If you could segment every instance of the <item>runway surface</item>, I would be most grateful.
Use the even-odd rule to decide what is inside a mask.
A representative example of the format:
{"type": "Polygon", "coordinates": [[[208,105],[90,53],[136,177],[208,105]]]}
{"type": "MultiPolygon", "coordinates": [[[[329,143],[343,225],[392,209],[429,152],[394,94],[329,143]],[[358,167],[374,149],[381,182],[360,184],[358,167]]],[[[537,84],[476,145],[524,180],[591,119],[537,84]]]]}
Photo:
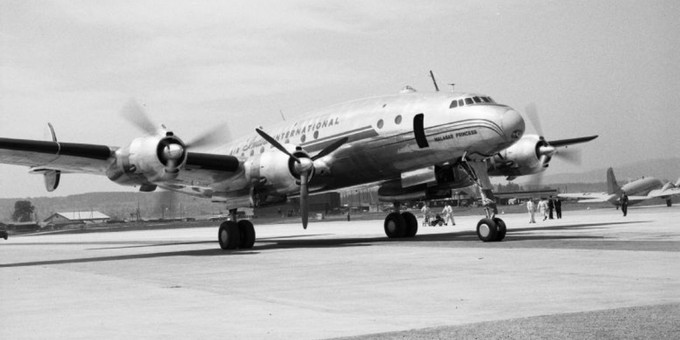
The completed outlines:
{"type": "Polygon", "coordinates": [[[680,338],[680,207],[633,207],[625,219],[614,209],[567,212],[563,219],[529,224],[525,214],[502,215],[509,228],[505,242],[481,243],[472,230],[480,216],[456,217],[457,226],[421,228],[416,239],[389,240],[385,237],[381,221],[311,223],[306,231],[297,224],[256,225],[258,240],[251,251],[221,251],[216,241],[218,227],[13,237],[0,243],[0,339],[42,338],[292,338],[296,339],[341,337],[394,338],[560,338],[680,338]]]}

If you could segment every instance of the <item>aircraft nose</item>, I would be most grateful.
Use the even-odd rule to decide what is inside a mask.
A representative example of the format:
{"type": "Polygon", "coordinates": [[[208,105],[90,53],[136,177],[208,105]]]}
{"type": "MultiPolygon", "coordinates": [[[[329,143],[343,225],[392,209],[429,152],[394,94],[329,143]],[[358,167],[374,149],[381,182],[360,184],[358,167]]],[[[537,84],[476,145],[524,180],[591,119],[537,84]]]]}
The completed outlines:
{"type": "Polygon", "coordinates": [[[511,142],[515,142],[521,138],[524,132],[525,128],[525,123],[522,117],[518,112],[511,108],[503,112],[502,121],[502,126],[506,139],[511,142]]]}

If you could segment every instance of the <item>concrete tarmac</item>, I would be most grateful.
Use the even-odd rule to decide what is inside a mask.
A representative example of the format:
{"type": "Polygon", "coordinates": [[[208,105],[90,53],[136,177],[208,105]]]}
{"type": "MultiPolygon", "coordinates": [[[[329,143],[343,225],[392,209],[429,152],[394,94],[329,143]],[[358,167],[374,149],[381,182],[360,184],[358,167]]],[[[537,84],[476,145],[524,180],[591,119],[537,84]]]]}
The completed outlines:
{"type": "Polygon", "coordinates": [[[529,224],[526,214],[501,215],[509,227],[505,242],[481,243],[473,231],[480,216],[456,217],[456,226],[421,228],[415,239],[387,240],[380,221],[338,222],[314,222],[305,230],[295,224],[255,225],[258,238],[253,250],[221,251],[216,241],[218,227],[10,237],[9,241],[0,241],[0,339],[51,338],[177,338],[310,339],[339,337],[414,338],[457,337],[552,338],[551,334],[567,334],[567,338],[680,337],[680,207],[631,207],[627,218],[614,209],[565,212],[564,219],[529,224]]]}

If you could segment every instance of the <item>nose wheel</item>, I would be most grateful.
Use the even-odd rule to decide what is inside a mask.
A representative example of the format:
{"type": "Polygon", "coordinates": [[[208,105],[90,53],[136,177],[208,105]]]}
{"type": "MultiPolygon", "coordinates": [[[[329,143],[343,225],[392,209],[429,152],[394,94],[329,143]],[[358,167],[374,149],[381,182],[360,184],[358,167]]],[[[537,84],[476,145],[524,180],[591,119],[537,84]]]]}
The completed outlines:
{"type": "Polygon", "coordinates": [[[462,168],[475,183],[478,187],[483,206],[485,210],[486,216],[478,222],[476,232],[479,239],[484,242],[496,242],[501,241],[505,238],[506,232],[506,223],[501,219],[496,217],[497,209],[492,190],[492,186],[488,174],[486,163],[482,161],[469,161],[466,153],[462,158],[460,164],[462,168]]]}

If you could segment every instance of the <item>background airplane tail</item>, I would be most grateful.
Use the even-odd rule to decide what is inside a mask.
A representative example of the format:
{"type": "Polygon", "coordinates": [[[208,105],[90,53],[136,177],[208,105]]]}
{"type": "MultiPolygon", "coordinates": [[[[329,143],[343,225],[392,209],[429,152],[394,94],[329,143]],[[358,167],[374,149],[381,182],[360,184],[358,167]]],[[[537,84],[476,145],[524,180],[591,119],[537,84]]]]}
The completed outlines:
{"type": "Polygon", "coordinates": [[[617,183],[613,170],[611,167],[607,169],[607,186],[608,194],[614,194],[618,193],[621,189],[619,185],[617,183]]]}

